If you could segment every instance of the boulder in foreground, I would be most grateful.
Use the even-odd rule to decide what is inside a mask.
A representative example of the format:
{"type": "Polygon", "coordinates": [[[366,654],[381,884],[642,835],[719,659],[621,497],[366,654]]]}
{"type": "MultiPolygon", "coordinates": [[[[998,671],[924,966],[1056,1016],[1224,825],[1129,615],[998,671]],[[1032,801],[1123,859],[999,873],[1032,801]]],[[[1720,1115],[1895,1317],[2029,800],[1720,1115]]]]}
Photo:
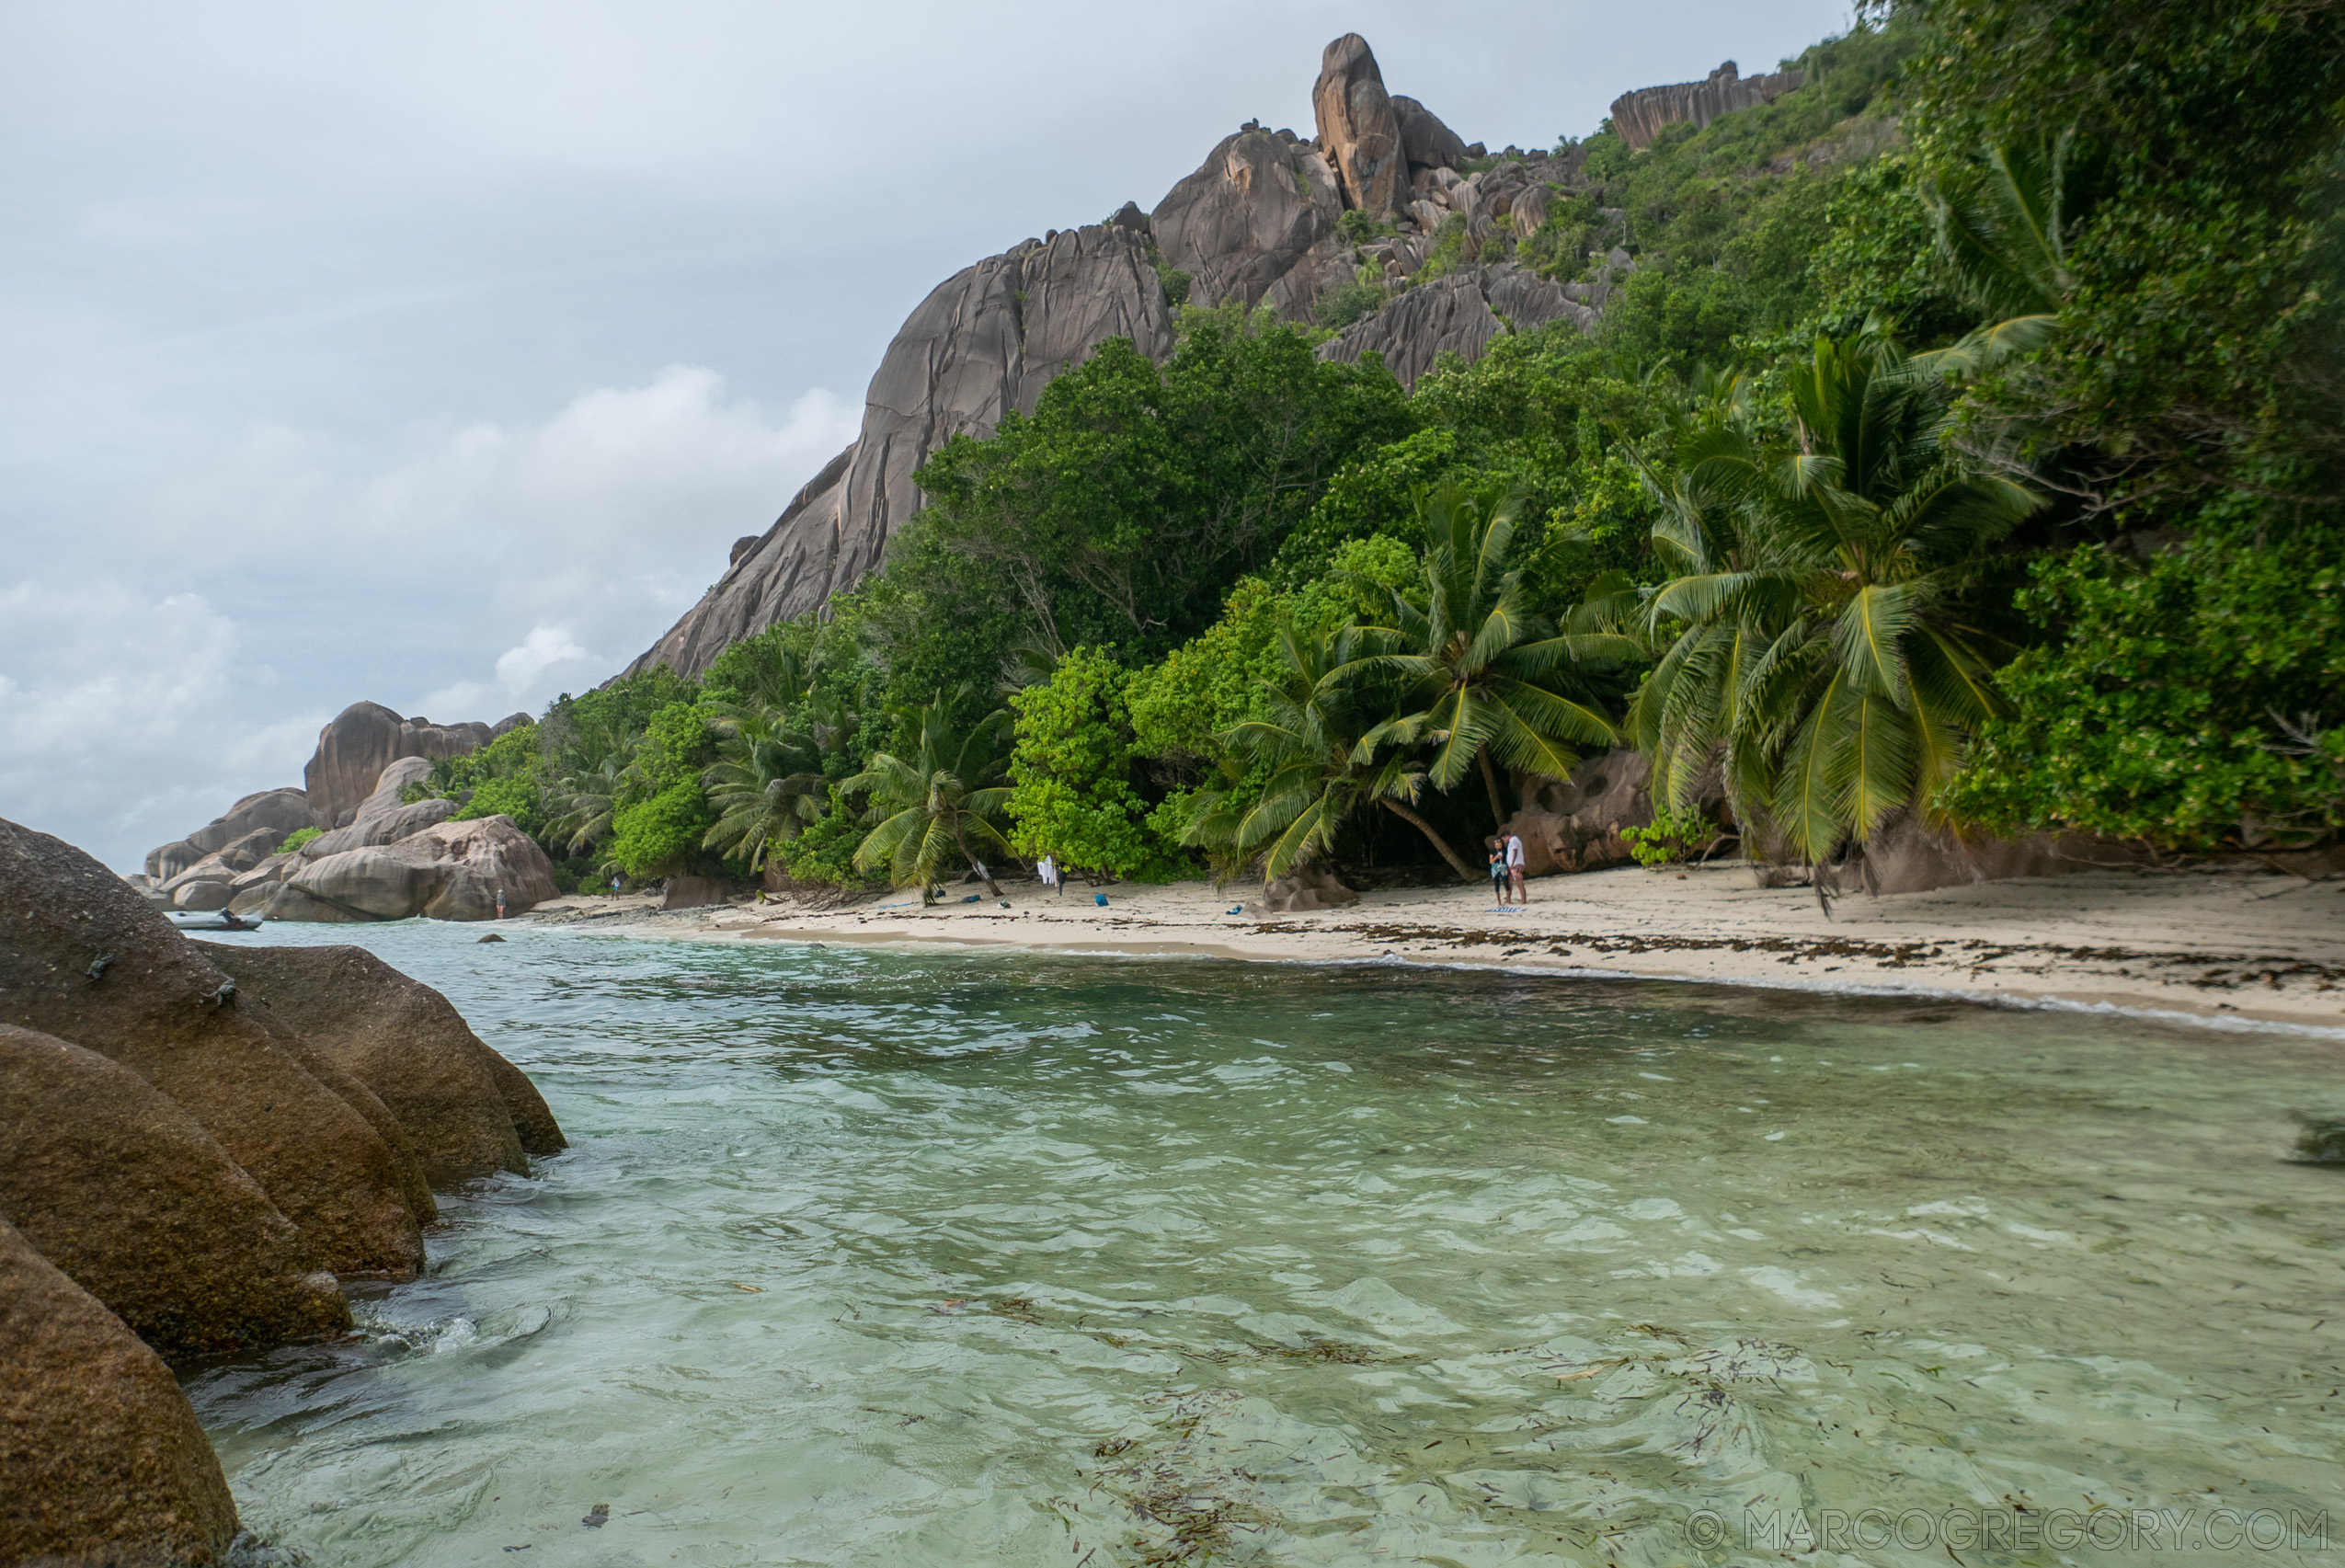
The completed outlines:
{"type": "Polygon", "coordinates": [[[0,1562],[74,1564],[211,1564],[222,1562],[237,1530],[236,1509],[217,1459],[168,1367],[114,1314],[38,1253],[13,1227],[0,1221],[0,1562]]]}
{"type": "Polygon", "coordinates": [[[81,851],[16,824],[0,820],[0,1021],[74,1042],[124,1065],[187,1110],[301,1230],[325,1265],[339,1272],[412,1273],[423,1261],[419,1225],[435,1216],[429,1190],[380,1127],[397,1126],[368,1090],[318,1062],[291,1029],[239,997],[236,985],[125,882],[81,851]]]}
{"type": "Polygon", "coordinates": [[[544,1102],[524,1075],[477,1037],[444,995],[354,946],[261,947],[197,943],[198,946],[321,1053],[372,1090],[399,1119],[428,1179],[437,1187],[502,1170],[526,1173],[525,1153],[555,1153],[567,1145],[544,1102]]]}
{"type": "Polygon", "coordinates": [[[259,1348],[347,1329],[350,1312],[335,1277],[258,1185],[187,1112],[129,1069],[86,1047],[0,1024],[0,1214],[40,1252],[127,1323],[146,1344],[169,1357],[259,1348]]]}

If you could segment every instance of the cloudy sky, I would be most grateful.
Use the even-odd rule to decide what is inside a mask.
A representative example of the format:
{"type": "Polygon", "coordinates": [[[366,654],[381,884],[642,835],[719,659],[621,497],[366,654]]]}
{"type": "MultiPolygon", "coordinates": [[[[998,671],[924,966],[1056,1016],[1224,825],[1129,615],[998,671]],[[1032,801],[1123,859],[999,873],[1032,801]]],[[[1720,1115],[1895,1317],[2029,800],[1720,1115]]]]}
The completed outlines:
{"type": "Polygon", "coordinates": [[[322,723],[360,698],[441,720],[493,718],[599,682],[646,646],[720,574],[732,539],[762,531],[792,492],[853,434],[865,384],[895,327],[926,291],[961,266],[1048,228],[1097,221],[1128,198],[1148,208],[1245,118],[1310,132],[1310,92],[1323,43],[1346,29],[1369,38],[1391,90],[1420,97],[1470,140],[1535,146],[1592,131],[1620,90],[1700,75],[1729,56],[1754,72],[1847,25],[1847,0],[1518,0],[1507,6],[1205,0],[1186,6],[495,3],[150,5],[16,0],[0,13],[0,815],[65,837],[124,869],[253,790],[296,783],[322,723]]]}

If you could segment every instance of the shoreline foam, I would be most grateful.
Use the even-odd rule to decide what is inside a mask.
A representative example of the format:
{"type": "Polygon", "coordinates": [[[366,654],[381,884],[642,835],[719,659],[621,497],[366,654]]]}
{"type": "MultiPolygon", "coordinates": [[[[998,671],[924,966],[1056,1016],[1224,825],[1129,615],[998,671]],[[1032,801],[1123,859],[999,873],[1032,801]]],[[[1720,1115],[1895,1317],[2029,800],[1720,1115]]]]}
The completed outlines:
{"type": "Polygon", "coordinates": [[[1226,958],[1237,961],[1422,965],[1561,978],[1637,979],[2121,1013],[2149,1021],[2345,1036],[2345,884],[2268,875],[2099,871],[1882,897],[1844,896],[1827,921],[1809,888],[1761,889],[1743,864],[1653,871],[1633,868],[1534,880],[1528,910],[1499,909],[1480,886],[1373,891],[1347,909],[1277,915],[1228,913],[1241,895],[1203,883],[1109,887],[1106,908],[1013,882],[1007,912],[989,902],[924,909],[904,900],[812,910],[784,902],[660,912],[650,899],[560,899],[519,919],[529,925],[592,925],[615,934],[687,939],[1226,958]]]}

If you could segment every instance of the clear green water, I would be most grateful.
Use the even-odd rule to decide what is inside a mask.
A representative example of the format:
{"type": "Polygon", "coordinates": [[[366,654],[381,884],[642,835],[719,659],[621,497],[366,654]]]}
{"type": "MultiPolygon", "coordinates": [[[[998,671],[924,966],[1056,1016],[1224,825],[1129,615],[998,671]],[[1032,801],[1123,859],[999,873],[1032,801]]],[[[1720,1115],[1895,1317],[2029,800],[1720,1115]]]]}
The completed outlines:
{"type": "Polygon", "coordinates": [[[2294,1112],[2345,1113],[2339,1043],[1897,1001],[1405,970],[726,947],[528,932],[484,947],[472,929],[273,930],[259,940],[358,940],[442,990],[543,1087],[576,1147],[537,1171],[446,1199],[427,1279],[366,1292],[362,1337],[206,1368],[188,1380],[254,1530],[326,1564],[570,1564],[1662,1563],[1779,1561],[1750,1529],[1808,1528],[1851,1562],[2345,1561],[2345,1172],[2287,1163],[2294,1112]],[[2179,1533],[2042,1546],[1996,1530],[2164,1508],[2179,1533]],[[2264,1533],[2335,1510],[2328,1535],[2224,1549],[2223,1509],[2264,1533]]]}

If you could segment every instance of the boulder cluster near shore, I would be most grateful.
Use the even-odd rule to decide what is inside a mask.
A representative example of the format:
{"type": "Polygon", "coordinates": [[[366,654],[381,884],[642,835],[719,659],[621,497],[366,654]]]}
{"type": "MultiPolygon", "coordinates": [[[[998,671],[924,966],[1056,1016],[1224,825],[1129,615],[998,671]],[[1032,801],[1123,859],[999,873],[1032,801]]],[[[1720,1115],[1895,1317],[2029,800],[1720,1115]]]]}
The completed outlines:
{"type": "Polygon", "coordinates": [[[356,947],[239,948],[192,942],[121,878],[63,841],[0,820],[0,1562],[210,1563],[223,1560],[238,1525],[222,1471],[170,1369],[174,1361],[345,1333],[352,1321],[338,1276],[405,1277],[423,1265],[422,1230],[438,1217],[432,1188],[509,1170],[566,1147],[561,1130],[530,1080],[475,1036],[446,999],[356,947]]]}
{"type": "Polygon", "coordinates": [[[208,825],[151,852],[130,885],[158,909],[312,921],[366,921],[421,916],[449,920],[483,920],[522,910],[555,895],[553,865],[542,849],[504,815],[461,819],[462,803],[452,798],[406,798],[429,780],[434,761],[467,754],[530,720],[519,713],[493,726],[479,722],[440,726],[362,701],[344,710],[322,730],[302,788],[280,788],[246,796],[208,825]],[[304,828],[317,834],[289,849],[285,843],[304,828]]]}

